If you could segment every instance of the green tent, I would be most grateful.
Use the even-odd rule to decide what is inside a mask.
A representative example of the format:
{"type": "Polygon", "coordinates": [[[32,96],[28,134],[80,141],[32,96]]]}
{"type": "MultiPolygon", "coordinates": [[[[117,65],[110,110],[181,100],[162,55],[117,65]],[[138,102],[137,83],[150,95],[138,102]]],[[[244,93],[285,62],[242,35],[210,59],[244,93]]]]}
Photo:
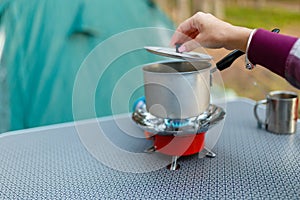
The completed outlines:
{"type": "MultiPolygon", "coordinates": [[[[157,39],[160,35],[155,35],[155,28],[145,28],[149,27],[156,27],[173,28],[173,24],[151,0],[47,0],[6,0],[0,2],[0,48],[1,52],[0,79],[0,132],[39,126],[70,121],[74,120],[73,111],[75,106],[77,120],[109,115],[116,113],[112,111],[111,101],[114,91],[126,91],[127,84],[115,90],[115,86],[122,77],[136,66],[155,61],[159,58],[140,49],[134,50],[120,56],[106,67],[103,62],[125,45],[138,41],[139,45],[146,40],[145,44],[149,45],[153,43],[159,44],[157,39]],[[90,80],[98,73],[93,72],[93,67],[85,72],[86,81],[76,82],[80,68],[85,63],[92,63],[97,64],[96,69],[105,68],[97,83],[93,96],[95,97],[95,105],[89,105],[84,99],[85,93],[91,87],[90,80]],[[92,49],[110,39],[122,40],[122,33],[129,34],[132,41],[125,41],[125,43],[112,45],[110,49],[104,50],[97,55],[88,56],[92,49]],[[94,107],[95,115],[88,111],[87,107],[94,107]],[[76,95],[74,96],[74,87],[77,83],[81,86],[75,88],[76,95]],[[77,102],[77,98],[81,98],[79,94],[84,98],[77,102]]],[[[143,94],[142,88],[138,88],[128,104],[127,99],[123,104],[129,106],[133,103],[134,99],[143,94]]],[[[163,43],[167,43],[166,39],[160,38],[163,43]]],[[[120,110],[115,112],[123,112],[124,108],[120,110]]],[[[118,97],[120,102],[123,99],[118,97]]]]}

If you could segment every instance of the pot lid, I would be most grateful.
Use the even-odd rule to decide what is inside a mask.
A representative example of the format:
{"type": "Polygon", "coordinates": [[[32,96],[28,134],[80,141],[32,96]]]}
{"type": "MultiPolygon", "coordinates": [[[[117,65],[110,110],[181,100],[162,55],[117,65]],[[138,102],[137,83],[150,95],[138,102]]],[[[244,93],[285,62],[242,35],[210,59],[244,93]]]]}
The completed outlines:
{"type": "Polygon", "coordinates": [[[183,53],[177,52],[175,48],[161,47],[150,46],[146,46],[145,49],[150,52],[159,55],[169,57],[179,59],[194,61],[208,61],[212,60],[212,57],[209,55],[201,53],[195,52],[181,52],[183,53]]]}

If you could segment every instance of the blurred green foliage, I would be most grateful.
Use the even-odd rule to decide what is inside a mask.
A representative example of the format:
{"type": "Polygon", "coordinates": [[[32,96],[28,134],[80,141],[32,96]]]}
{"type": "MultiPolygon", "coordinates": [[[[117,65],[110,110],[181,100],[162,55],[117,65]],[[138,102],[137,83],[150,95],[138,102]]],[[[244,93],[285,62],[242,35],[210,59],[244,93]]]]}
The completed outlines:
{"type": "Polygon", "coordinates": [[[225,20],[233,24],[241,26],[245,26],[251,28],[256,28],[260,27],[268,29],[271,29],[275,27],[294,26],[300,26],[300,13],[291,11],[284,8],[262,8],[258,9],[254,7],[247,7],[233,6],[231,5],[225,8],[225,16],[226,16],[225,20]]]}

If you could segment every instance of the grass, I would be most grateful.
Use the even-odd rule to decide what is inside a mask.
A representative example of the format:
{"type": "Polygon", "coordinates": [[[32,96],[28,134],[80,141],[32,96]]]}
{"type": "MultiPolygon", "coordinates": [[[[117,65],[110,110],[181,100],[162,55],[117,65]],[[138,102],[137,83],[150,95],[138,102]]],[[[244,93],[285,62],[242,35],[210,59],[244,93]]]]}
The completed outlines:
{"type": "Polygon", "coordinates": [[[288,10],[280,8],[263,8],[259,9],[244,7],[233,7],[231,6],[226,8],[225,12],[226,16],[225,20],[233,24],[241,26],[245,26],[251,28],[257,28],[259,27],[267,29],[271,29],[275,27],[296,26],[300,26],[300,12],[292,12],[288,10]]]}

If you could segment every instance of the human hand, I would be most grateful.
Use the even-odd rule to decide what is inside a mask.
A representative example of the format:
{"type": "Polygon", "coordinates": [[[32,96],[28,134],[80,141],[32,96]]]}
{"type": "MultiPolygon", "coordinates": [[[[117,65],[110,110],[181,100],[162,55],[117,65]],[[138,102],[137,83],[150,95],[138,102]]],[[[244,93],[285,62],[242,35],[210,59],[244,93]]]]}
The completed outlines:
{"type": "Polygon", "coordinates": [[[189,18],[179,25],[174,34],[171,40],[171,45],[182,44],[178,50],[181,52],[187,52],[192,50],[200,46],[200,45],[207,48],[225,48],[229,50],[238,49],[245,52],[248,40],[251,30],[247,28],[235,26],[221,20],[210,14],[208,14],[201,12],[199,12],[190,18],[189,18]]]}

